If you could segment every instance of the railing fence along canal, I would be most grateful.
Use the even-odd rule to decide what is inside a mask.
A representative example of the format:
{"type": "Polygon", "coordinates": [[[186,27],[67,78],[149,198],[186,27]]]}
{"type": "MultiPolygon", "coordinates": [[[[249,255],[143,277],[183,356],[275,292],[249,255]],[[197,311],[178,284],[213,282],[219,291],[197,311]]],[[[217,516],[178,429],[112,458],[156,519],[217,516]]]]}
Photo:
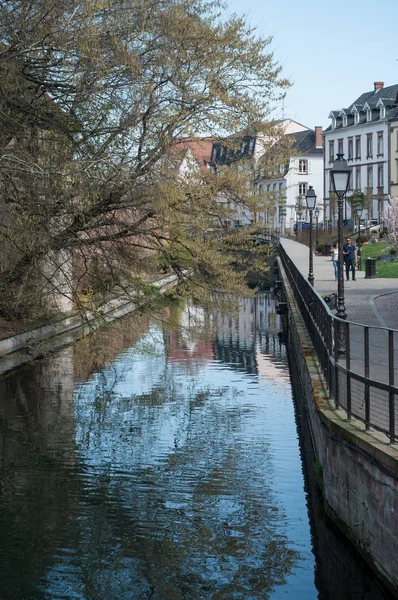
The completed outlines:
{"type": "Polygon", "coordinates": [[[398,373],[397,369],[398,331],[381,327],[369,326],[339,319],[333,315],[328,305],[303,276],[283,247],[279,246],[281,260],[300,311],[311,339],[324,376],[336,408],[343,408],[349,418],[353,417],[363,422],[368,430],[372,428],[386,434],[392,444],[398,440],[397,424],[398,420],[397,409],[398,388],[396,384],[398,373]]]}

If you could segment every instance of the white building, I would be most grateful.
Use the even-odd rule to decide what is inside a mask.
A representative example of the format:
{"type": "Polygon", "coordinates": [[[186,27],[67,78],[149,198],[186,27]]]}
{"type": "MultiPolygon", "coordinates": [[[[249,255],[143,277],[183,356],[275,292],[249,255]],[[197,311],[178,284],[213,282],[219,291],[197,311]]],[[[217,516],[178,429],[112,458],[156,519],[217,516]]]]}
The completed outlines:
{"type": "Polygon", "coordinates": [[[291,138],[292,146],[292,155],[289,162],[288,168],[281,179],[266,184],[274,190],[276,184],[286,199],[281,213],[280,207],[277,216],[277,220],[282,231],[291,232],[298,217],[296,209],[297,204],[301,204],[301,220],[306,221],[310,220],[306,208],[305,195],[309,186],[313,186],[315,192],[317,196],[317,202],[316,206],[319,210],[319,221],[322,222],[324,215],[323,186],[323,172],[324,168],[322,140],[322,127],[316,126],[314,130],[307,128],[286,134],[291,138]]]}
{"type": "MultiPolygon", "coordinates": [[[[290,119],[286,119],[280,123],[286,136],[290,142],[290,158],[287,164],[280,165],[280,176],[269,178],[262,176],[256,183],[257,188],[267,197],[266,206],[263,212],[255,216],[255,220],[263,223],[274,229],[278,229],[284,232],[293,231],[293,227],[298,217],[296,206],[299,200],[304,209],[301,213],[302,220],[306,220],[305,195],[308,187],[312,185],[317,195],[317,207],[320,211],[320,219],[323,219],[323,164],[322,127],[317,127],[313,130],[290,119]]],[[[212,168],[217,170],[218,166],[225,165],[241,160],[247,159],[256,167],[266,153],[272,152],[272,141],[269,137],[256,133],[243,133],[241,137],[241,143],[238,150],[231,151],[227,144],[225,146],[218,142],[214,144],[211,159],[212,168]]],[[[235,218],[237,224],[247,224],[253,221],[254,217],[249,210],[242,207],[237,207],[235,218]]],[[[238,134],[234,140],[240,139],[238,134]]]]}
{"type": "MultiPolygon", "coordinates": [[[[368,218],[382,220],[385,201],[388,197],[391,179],[389,153],[389,119],[391,115],[397,113],[398,103],[398,84],[385,88],[383,82],[375,82],[373,90],[362,94],[346,108],[329,113],[331,124],[324,132],[325,169],[324,176],[324,193],[326,208],[326,215],[328,219],[335,219],[337,209],[331,193],[330,170],[336,157],[337,153],[342,153],[352,168],[350,187],[351,191],[358,190],[364,193],[366,197],[365,205],[368,210],[368,218]]],[[[350,218],[349,193],[347,195],[344,218],[350,218]]]]}

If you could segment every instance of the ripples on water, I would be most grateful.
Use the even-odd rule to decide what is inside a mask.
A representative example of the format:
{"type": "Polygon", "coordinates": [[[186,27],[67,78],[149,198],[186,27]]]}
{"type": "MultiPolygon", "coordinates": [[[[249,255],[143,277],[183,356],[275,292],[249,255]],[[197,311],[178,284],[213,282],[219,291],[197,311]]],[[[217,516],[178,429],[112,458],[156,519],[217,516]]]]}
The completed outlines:
{"type": "Polygon", "coordinates": [[[0,381],[3,409],[0,532],[2,541],[1,600],[71,599],[132,600],[301,598],[307,600],[318,597],[314,582],[314,563],[286,353],[278,337],[279,324],[271,297],[265,296],[242,301],[239,319],[184,310],[180,316],[181,328],[173,331],[153,324],[137,346],[151,347],[150,355],[133,347],[121,348],[113,361],[86,379],[75,381],[82,355],[79,346],[67,348],[48,361],[30,366],[0,381]],[[205,335],[209,322],[216,328],[213,337],[205,335]],[[196,328],[187,327],[195,316],[196,328]]]}

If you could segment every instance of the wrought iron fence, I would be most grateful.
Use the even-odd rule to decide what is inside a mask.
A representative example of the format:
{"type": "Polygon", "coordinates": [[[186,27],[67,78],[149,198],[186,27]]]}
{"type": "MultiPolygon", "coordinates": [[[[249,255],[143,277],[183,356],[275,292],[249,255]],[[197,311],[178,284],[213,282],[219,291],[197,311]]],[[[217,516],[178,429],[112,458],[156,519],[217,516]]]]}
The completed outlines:
{"type": "Polygon", "coordinates": [[[354,417],[364,423],[366,429],[374,429],[387,435],[391,443],[396,443],[398,439],[397,425],[398,421],[398,388],[395,384],[398,380],[398,330],[366,325],[338,319],[332,312],[326,301],[312,287],[287,254],[283,247],[279,246],[282,263],[312,342],[331,395],[334,400],[336,408],[341,408],[346,411],[348,418],[354,417]]]}

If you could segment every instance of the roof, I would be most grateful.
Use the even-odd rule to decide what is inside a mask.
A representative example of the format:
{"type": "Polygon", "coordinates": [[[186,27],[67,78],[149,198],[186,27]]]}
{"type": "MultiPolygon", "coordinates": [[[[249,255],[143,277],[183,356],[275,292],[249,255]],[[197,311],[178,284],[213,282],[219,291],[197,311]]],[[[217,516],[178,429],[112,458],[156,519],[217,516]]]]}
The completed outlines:
{"type": "Polygon", "coordinates": [[[323,154],[323,147],[316,147],[315,142],[315,131],[310,129],[306,131],[297,132],[292,134],[288,134],[288,138],[292,140],[292,145],[295,150],[297,154],[323,154]]]}
{"type": "Polygon", "coordinates": [[[375,108],[379,100],[383,100],[385,106],[392,106],[398,104],[398,84],[390,86],[381,88],[376,91],[365,92],[350,105],[348,109],[350,111],[356,105],[359,109],[360,105],[362,108],[366,102],[369,106],[369,108],[375,108]]]}
{"type": "MultiPolygon", "coordinates": [[[[328,116],[336,118],[336,127],[332,129],[331,125],[324,130],[327,132],[336,129],[342,129],[342,120],[340,114],[343,110],[348,117],[356,109],[359,113],[359,121],[358,125],[368,122],[380,121],[380,115],[379,108],[381,104],[385,107],[385,118],[389,119],[398,112],[398,83],[394,85],[371,90],[363,93],[348,106],[340,111],[331,110],[328,116]],[[369,109],[372,111],[371,120],[367,121],[365,113],[369,109]]],[[[352,120],[348,119],[347,126],[353,125],[352,120]]]]}
{"type": "Polygon", "coordinates": [[[207,138],[198,139],[188,138],[180,138],[173,147],[173,152],[178,153],[185,157],[187,152],[190,151],[202,171],[207,171],[207,166],[210,161],[213,145],[213,138],[207,138]]]}

